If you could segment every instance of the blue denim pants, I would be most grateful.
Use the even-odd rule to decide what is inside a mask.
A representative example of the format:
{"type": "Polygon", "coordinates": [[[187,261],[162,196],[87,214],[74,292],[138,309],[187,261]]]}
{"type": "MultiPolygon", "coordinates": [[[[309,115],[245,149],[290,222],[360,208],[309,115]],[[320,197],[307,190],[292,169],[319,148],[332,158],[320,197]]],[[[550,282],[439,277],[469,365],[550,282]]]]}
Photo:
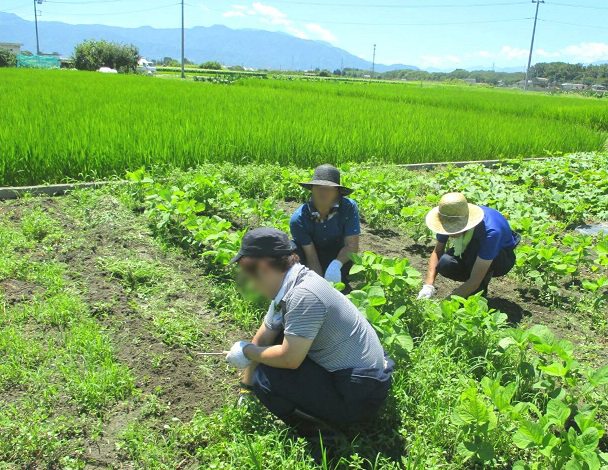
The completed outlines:
{"type": "Polygon", "coordinates": [[[392,360],[387,358],[387,367],[383,370],[347,369],[331,372],[320,366],[307,357],[298,369],[281,369],[259,364],[255,371],[253,389],[260,402],[270,411],[279,418],[285,418],[296,409],[328,422],[337,423],[351,423],[364,421],[373,417],[386,400],[391,384],[391,376],[394,364],[392,360]]]}

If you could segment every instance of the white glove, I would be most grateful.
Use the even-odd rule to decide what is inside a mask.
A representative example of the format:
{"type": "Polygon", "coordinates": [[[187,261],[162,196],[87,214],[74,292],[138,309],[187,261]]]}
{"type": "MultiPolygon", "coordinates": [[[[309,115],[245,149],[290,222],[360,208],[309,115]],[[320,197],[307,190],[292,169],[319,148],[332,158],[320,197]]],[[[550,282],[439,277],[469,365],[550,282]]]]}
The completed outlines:
{"type": "Polygon", "coordinates": [[[341,282],[342,278],[341,273],[341,269],[343,265],[340,261],[336,259],[331,262],[326,270],[324,278],[330,282],[337,283],[341,282]]]}
{"type": "Polygon", "coordinates": [[[242,369],[246,368],[252,361],[247,358],[244,353],[244,348],[252,343],[244,341],[240,341],[235,343],[227,354],[226,359],[231,365],[237,368],[242,369]]]}
{"type": "Polygon", "coordinates": [[[436,288],[432,285],[428,284],[424,284],[417,297],[417,299],[429,299],[433,297],[436,293],[436,288]]]}

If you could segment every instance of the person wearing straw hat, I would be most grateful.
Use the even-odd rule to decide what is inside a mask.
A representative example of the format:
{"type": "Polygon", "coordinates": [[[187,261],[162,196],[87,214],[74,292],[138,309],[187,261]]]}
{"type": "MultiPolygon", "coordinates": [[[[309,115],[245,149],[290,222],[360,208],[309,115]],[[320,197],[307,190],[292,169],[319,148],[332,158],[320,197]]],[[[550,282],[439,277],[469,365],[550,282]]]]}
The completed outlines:
{"type": "Polygon", "coordinates": [[[512,230],[507,220],[501,213],[494,209],[469,203],[463,194],[455,192],[446,194],[440,200],[438,206],[429,211],[426,217],[426,223],[430,230],[436,233],[436,246],[430,258],[426,280],[417,298],[432,298],[437,291],[434,285],[437,274],[463,283],[451,293],[465,298],[482,290],[486,296],[488,285],[492,277],[505,276],[514,267],[516,256],[514,250],[520,240],[520,236],[512,230]],[[446,251],[446,243],[451,239],[453,247],[446,251]]]}
{"type": "Polygon", "coordinates": [[[311,192],[310,199],[295,211],[290,220],[290,232],[298,248],[298,253],[303,263],[312,270],[331,282],[348,282],[348,274],[352,264],[348,255],[359,251],[360,222],[358,208],[355,201],[346,197],[354,191],[342,185],[340,171],[332,165],[326,164],[316,167],[311,181],[298,183],[311,192]]]}

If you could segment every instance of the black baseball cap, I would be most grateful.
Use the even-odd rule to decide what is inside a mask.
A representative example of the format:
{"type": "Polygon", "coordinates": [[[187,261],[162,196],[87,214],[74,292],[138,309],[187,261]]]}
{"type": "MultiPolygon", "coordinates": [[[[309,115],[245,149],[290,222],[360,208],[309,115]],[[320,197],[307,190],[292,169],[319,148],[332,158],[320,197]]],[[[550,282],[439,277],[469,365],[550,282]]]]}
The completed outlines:
{"type": "Polygon", "coordinates": [[[288,255],[295,251],[296,245],[291,241],[286,233],[276,229],[268,227],[263,227],[250,230],[243,237],[241,246],[236,256],[231,260],[231,264],[237,262],[245,256],[249,257],[260,258],[288,255]]]}

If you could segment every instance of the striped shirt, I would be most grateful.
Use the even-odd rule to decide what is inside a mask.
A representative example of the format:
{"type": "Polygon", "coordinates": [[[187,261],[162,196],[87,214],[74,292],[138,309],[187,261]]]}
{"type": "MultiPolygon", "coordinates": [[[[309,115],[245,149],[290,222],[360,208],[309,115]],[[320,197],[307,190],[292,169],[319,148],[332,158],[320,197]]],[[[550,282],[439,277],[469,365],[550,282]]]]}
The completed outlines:
{"type": "Polygon", "coordinates": [[[273,330],[282,330],[285,335],[291,335],[313,340],[308,355],[312,360],[330,372],[338,370],[354,368],[369,369],[384,369],[384,352],[376,332],[367,320],[351,302],[324,279],[313,271],[301,265],[295,265],[293,273],[286,277],[287,284],[283,298],[279,301],[276,310],[270,309],[264,321],[266,327],[273,330]]]}

